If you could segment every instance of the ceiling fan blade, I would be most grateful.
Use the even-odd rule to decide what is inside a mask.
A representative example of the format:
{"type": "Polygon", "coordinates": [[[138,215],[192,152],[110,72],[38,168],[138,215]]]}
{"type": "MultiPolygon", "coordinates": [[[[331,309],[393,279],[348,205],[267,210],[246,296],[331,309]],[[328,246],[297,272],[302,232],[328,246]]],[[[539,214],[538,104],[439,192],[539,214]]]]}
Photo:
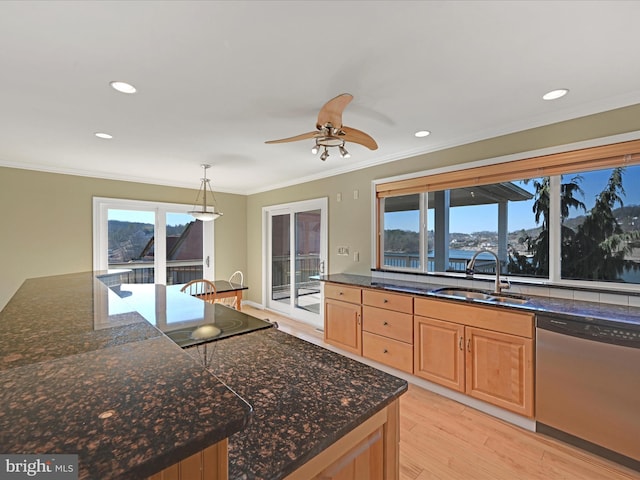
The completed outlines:
{"type": "Polygon", "coordinates": [[[316,131],[311,131],[313,132],[309,132],[295,136],[282,139],[267,141],[264,143],[268,144],[283,143],[297,141],[312,138],[318,134],[318,132],[316,131]]]}
{"type": "Polygon", "coordinates": [[[372,150],[376,150],[378,146],[375,140],[370,136],[364,132],[351,127],[342,126],[341,130],[345,133],[341,137],[346,141],[360,144],[372,150]]]}
{"type": "Polygon", "coordinates": [[[335,128],[340,128],[342,125],[342,113],[346,107],[351,101],[353,98],[352,94],[344,93],[337,96],[325,103],[319,113],[316,127],[319,129],[328,123],[330,123],[335,128]]]}

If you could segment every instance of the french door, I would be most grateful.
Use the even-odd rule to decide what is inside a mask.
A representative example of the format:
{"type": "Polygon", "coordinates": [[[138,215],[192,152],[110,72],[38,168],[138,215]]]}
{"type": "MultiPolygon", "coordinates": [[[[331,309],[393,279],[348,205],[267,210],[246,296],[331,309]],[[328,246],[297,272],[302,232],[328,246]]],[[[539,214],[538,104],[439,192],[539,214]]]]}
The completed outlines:
{"type": "Polygon", "coordinates": [[[213,250],[213,222],[203,222],[196,220],[186,212],[192,207],[185,205],[103,198],[95,197],[94,202],[94,270],[104,270],[119,269],[127,271],[127,283],[181,284],[197,278],[214,279],[213,250]]]}
{"type": "Polygon", "coordinates": [[[318,199],[263,208],[265,224],[263,229],[266,251],[264,258],[265,286],[266,307],[311,324],[319,328],[323,327],[323,309],[319,276],[326,271],[327,245],[327,198],[318,199]]]}

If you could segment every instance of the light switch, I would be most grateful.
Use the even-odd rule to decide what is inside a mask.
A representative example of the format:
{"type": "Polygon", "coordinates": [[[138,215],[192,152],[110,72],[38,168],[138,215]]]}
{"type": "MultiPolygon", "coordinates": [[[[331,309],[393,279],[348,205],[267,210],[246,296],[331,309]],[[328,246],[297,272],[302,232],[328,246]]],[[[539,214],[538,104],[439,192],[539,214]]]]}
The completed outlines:
{"type": "Polygon", "coordinates": [[[359,252],[357,251],[356,250],[353,254],[353,258],[354,262],[359,262],[359,252]]]}
{"type": "Polygon", "coordinates": [[[357,189],[356,188],[353,192],[353,199],[356,200],[359,198],[359,190],[357,189]]]}
{"type": "Polygon", "coordinates": [[[341,193],[337,193],[336,197],[336,201],[339,202],[341,202],[342,198],[342,194],[341,193]]]}

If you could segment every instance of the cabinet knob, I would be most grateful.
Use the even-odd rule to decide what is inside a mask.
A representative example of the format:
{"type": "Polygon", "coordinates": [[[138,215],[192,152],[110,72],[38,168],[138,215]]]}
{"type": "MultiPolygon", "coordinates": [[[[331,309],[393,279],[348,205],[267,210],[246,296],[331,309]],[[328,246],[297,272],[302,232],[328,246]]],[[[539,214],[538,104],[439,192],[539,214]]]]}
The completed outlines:
{"type": "Polygon", "coordinates": [[[388,300],[387,299],[383,299],[383,303],[388,303],[388,300]]]}
{"type": "Polygon", "coordinates": [[[385,349],[383,351],[384,354],[388,353],[388,351],[389,350],[385,349]]]}
{"type": "Polygon", "coordinates": [[[343,292],[341,291],[338,292],[339,295],[343,295],[343,292]]]}
{"type": "Polygon", "coordinates": [[[387,326],[388,324],[387,320],[386,322],[385,320],[383,323],[384,326],[387,326]]]}

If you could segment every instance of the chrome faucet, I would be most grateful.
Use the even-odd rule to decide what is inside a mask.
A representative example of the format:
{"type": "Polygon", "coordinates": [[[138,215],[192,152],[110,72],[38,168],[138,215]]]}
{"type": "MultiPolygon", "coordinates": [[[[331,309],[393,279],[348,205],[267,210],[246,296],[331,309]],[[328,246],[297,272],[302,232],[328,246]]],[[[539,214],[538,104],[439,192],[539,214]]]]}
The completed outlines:
{"type": "Polygon", "coordinates": [[[482,249],[475,252],[471,259],[468,263],[466,269],[466,273],[469,277],[473,278],[474,272],[474,268],[477,257],[482,253],[488,253],[494,256],[496,263],[495,274],[495,286],[494,293],[501,294],[501,290],[510,288],[510,284],[508,280],[504,283],[501,282],[500,277],[500,261],[496,253],[490,250],[486,249],[482,249]]]}

